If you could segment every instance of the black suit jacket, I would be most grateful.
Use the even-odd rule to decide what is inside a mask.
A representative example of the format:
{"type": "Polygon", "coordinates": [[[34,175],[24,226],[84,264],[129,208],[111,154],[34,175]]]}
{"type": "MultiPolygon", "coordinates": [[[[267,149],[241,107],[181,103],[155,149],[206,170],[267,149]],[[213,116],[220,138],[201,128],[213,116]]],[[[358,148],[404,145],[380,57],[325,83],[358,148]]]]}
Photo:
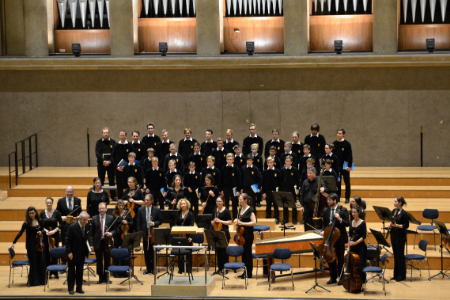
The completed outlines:
{"type": "Polygon", "coordinates": [[[56,210],[58,210],[61,214],[61,216],[66,216],[79,206],[81,207],[76,210],[76,211],[72,213],[73,216],[77,216],[82,212],[81,201],[79,198],[75,197],[73,197],[74,202],[73,209],[71,210],[68,209],[66,201],[66,197],[64,197],[59,199],[57,205],[56,210]]]}
{"type": "Polygon", "coordinates": [[[65,239],[66,255],[73,253],[73,262],[78,262],[88,256],[90,250],[87,245],[86,240],[87,242],[89,238],[92,230],[90,223],[85,226],[85,231],[86,233],[84,237],[82,233],[81,228],[78,222],[70,224],[66,232],[65,239]]]}
{"type": "MultiPolygon", "coordinates": [[[[342,205],[339,214],[342,219],[342,223],[337,220],[336,221],[335,226],[340,232],[340,237],[337,243],[335,244],[344,245],[348,242],[348,237],[346,227],[350,226],[349,225],[349,217],[347,209],[344,207],[342,205]]],[[[331,208],[327,207],[324,211],[322,215],[323,221],[323,231],[330,223],[330,218],[331,208]]]]}
{"type": "MultiPolygon", "coordinates": [[[[94,247],[95,252],[96,251],[100,250],[102,234],[101,230],[100,219],[100,214],[95,216],[92,219],[91,226],[90,245],[94,247]]],[[[107,230],[111,225],[114,221],[114,217],[111,215],[106,214],[105,226],[104,230],[106,234],[107,230]]],[[[116,224],[114,224],[114,226],[108,231],[113,235],[114,235],[116,230],[116,224]]]]}
{"type": "MultiPolygon", "coordinates": [[[[147,236],[147,229],[146,210],[147,206],[143,205],[145,206],[140,207],[138,211],[137,220],[137,232],[143,232],[143,238],[145,239],[147,236]]],[[[153,223],[156,228],[162,223],[162,216],[159,208],[152,205],[151,215],[153,223]]]]}

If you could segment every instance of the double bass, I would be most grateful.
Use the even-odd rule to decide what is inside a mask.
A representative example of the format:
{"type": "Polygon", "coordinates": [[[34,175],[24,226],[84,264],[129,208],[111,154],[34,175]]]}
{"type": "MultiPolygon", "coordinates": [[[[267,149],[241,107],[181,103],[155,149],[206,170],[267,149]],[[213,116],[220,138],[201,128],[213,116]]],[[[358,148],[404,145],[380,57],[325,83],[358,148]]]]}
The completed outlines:
{"type": "MultiPolygon", "coordinates": [[[[348,252],[345,258],[346,264],[345,271],[342,277],[342,284],[345,289],[349,292],[359,292],[362,286],[362,282],[359,273],[360,259],[359,255],[351,252],[351,248],[352,247],[348,246],[348,252]]],[[[354,241],[356,240],[356,232],[354,232],[351,240],[354,241]]]]}
{"type": "Polygon", "coordinates": [[[309,203],[310,209],[314,212],[313,215],[312,219],[311,219],[306,222],[312,225],[317,229],[320,230],[322,229],[322,224],[323,220],[322,220],[321,216],[326,207],[328,206],[326,197],[329,195],[323,193],[323,197],[320,191],[320,190],[322,186],[322,181],[323,173],[325,170],[325,164],[321,169],[320,174],[317,193],[316,194],[316,198],[311,198],[309,203]]]}
{"type": "MultiPolygon", "coordinates": [[[[339,229],[335,226],[336,222],[336,218],[335,217],[331,225],[326,227],[324,231],[324,236],[325,238],[323,243],[319,245],[319,250],[322,256],[326,261],[328,263],[335,261],[336,257],[336,252],[335,245],[337,241],[338,241],[340,237],[340,233],[339,229]]],[[[342,207],[338,205],[336,209],[335,213],[339,213],[342,207]]]]}
{"type": "MultiPolygon", "coordinates": [[[[236,234],[237,234],[236,241],[235,241],[237,245],[242,246],[246,245],[245,244],[245,237],[244,239],[245,228],[242,226],[238,225],[237,227],[236,234]]],[[[240,222],[242,220],[242,216],[241,212],[242,210],[242,206],[241,206],[238,213],[240,222]]]]}

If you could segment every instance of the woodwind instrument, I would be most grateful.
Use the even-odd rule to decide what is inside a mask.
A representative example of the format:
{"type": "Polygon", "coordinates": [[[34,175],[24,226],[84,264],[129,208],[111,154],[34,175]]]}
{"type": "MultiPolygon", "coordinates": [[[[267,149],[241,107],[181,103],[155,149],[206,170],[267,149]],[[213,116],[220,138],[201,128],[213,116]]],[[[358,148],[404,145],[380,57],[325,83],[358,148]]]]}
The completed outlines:
{"type": "Polygon", "coordinates": [[[208,202],[210,195],[208,192],[208,196],[205,202],[205,206],[202,210],[202,211],[197,214],[202,215],[204,212],[206,208],[206,206],[208,202]]]}
{"type": "Polygon", "coordinates": [[[181,190],[181,186],[180,189],[180,190],[177,191],[177,193],[175,198],[175,202],[172,206],[172,210],[174,210],[177,204],[178,200],[178,198],[177,200],[179,192],[181,190]]]}

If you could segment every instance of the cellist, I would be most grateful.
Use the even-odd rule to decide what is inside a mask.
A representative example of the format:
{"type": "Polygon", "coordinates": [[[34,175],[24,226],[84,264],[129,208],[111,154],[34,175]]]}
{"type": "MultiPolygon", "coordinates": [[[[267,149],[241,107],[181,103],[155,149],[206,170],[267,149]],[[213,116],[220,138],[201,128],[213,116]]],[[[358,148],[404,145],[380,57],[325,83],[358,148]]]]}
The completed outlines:
{"type": "MultiPolygon", "coordinates": [[[[230,239],[229,226],[232,225],[232,221],[230,212],[224,205],[224,196],[218,196],[216,200],[216,204],[217,208],[214,214],[215,218],[210,222],[213,226],[214,230],[220,230],[224,232],[228,243],[229,243],[230,239]]],[[[229,258],[226,252],[226,248],[217,248],[218,268],[218,272],[221,273],[224,267],[224,264],[229,262],[229,258]]]]}
{"type": "MultiPolygon", "coordinates": [[[[340,234],[340,239],[336,242],[335,247],[336,259],[332,262],[328,262],[330,273],[330,279],[327,284],[337,283],[338,285],[342,285],[341,279],[337,282],[337,278],[342,272],[344,264],[345,245],[348,241],[348,237],[346,229],[349,225],[349,217],[347,209],[342,206],[339,212],[336,211],[337,207],[338,198],[337,194],[333,193],[328,196],[327,201],[328,207],[324,211],[322,215],[323,221],[323,231],[327,226],[331,226],[334,219],[336,219],[335,227],[339,230],[340,234]]],[[[325,233],[322,231],[322,237],[325,233]]]]}

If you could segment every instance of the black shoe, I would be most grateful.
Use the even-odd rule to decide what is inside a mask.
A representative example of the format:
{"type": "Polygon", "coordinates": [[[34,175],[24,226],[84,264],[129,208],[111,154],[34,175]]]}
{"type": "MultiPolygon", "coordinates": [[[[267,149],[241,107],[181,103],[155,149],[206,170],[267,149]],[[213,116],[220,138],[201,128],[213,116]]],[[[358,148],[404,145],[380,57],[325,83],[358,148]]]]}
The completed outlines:
{"type": "Polygon", "coordinates": [[[392,281],[397,279],[397,277],[394,277],[390,278],[390,281],[392,281]]]}
{"type": "Polygon", "coordinates": [[[337,284],[339,286],[343,285],[342,284],[342,281],[340,279],[337,284]]]}
{"type": "Polygon", "coordinates": [[[399,277],[395,279],[397,282],[400,282],[405,280],[407,278],[401,277],[399,277]]]}
{"type": "Polygon", "coordinates": [[[277,219],[275,219],[276,225],[280,224],[279,223],[279,220],[277,219]]]}
{"type": "Polygon", "coordinates": [[[86,293],[82,290],[76,290],[77,293],[83,294],[86,293]]]}
{"type": "Polygon", "coordinates": [[[347,199],[346,197],[345,204],[348,204],[350,202],[348,198],[347,199]]]}
{"type": "Polygon", "coordinates": [[[143,275],[146,275],[150,273],[148,269],[144,271],[143,275]]]}
{"type": "Polygon", "coordinates": [[[70,296],[71,295],[74,295],[74,291],[69,291],[70,296]]]}
{"type": "Polygon", "coordinates": [[[337,282],[335,279],[331,279],[327,282],[328,286],[329,284],[333,284],[337,282]]]}
{"type": "Polygon", "coordinates": [[[237,277],[243,279],[245,278],[245,273],[244,273],[241,275],[237,277]]]}
{"type": "Polygon", "coordinates": [[[293,219],[292,222],[295,226],[297,224],[297,220],[295,219],[293,219]]]}
{"type": "Polygon", "coordinates": [[[100,280],[96,282],[98,283],[96,284],[99,284],[104,283],[102,282],[104,281],[100,280]]]}
{"type": "Polygon", "coordinates": [[[305,221],[303,219],[300,224],[303,225],[305,224],[305,221]]]}
{"type": "MultiPolygon", "coordinates": [[[[104,280],[102,281],[106,283],[107,281],[108,280],[104,280]]],[[[109,284],[112,284],[112,281],[109,281],[109,284]]]]}

